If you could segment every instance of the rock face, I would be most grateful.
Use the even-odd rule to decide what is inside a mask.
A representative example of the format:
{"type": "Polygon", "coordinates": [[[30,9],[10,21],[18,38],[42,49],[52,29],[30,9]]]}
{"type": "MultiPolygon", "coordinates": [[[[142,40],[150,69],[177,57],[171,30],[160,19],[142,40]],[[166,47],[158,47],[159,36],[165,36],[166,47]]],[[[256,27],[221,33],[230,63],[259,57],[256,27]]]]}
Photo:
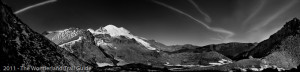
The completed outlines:
{"type": "Polygon", "coordinates": [[[108,25],[102,28],[103,27],[101,27],[93,32],[94,31],[90,30],[88,31],[92,32],[95,38],[95,42],[97,45],[105,50],[105,52],[111,55],[116,59],[120,61],[119,65],[122,65],[130,63],[134,63],[153,64],[157,64],[157,63],[161,64],[159,58],[160,58],[160,54],[156,51],[156,48],[152,47],[149,43],[145,41],[145,39],[132,35],[129,31],[124,28],[121,27],[119,28],[115,26],[111,25],[108,25]]]}
{"type": "MultiPolygon", "coordinates": [[[[64,49],[60,47],[42,35],[36,32],[31,29],[18,18],[16,17],[8,6],[4,4],[0,1],[0,8],[1,12],[0,17],[1,17],[0,24],[0,46],[1,50],[0,54],[2,59],[0,62],[1,66],[17,66],[15,67],[23,66],[27,67],[31,66],[40,67],[45,66],[50,67],[50,66],[54,67],[65,66],[71,67],[72,66],[95,66],[95,64],[86,62],[77,58],[74,54],[72,54],[64,49]]],[[[15,69],[18,70],[20,69],[15,69]]]]}
{"type": "Polygon", "coordinates": [[[82,63],[82,64],[73,57],[68,54],[68,52],[63,49],[62,49],[52,42],[43,36],[36,32],[31,29],[18,18],[16,17],[8,6],[4,4],[0,1],[0,7],[1,11],[0,18],[1,16],[0,25],[0,43],[1,51],[0,49],[1,61],[1,66],[53,66],[63,66],[80,65],[84,65],[84,63],[82,63]]]}
{"type": "Polygon", "coordinates": [[[1,13],[0,18],[1,16],[0,25],[1,29],[0,31],[1,51],[1,66],[8,65],[20,66],[24,64],[24,65],[43,66],[43,65],[48,66],[52,66],[69,65],[64,57],[60,52],[64,51],[60,49],[56,46],[56,45],[41,35],[35,32],[17,18],[13,13],[10,8],[5,5],[1,2],[0,5],[1,13]]]}
{"type": "Polygon", "coordinates": [[[99,64],[100,63],[105,63],[109,65],[115,65],[119,62],[110,55],[106,54],[102,48],[97,46],[95,42],[94,41],[94,36],[89,31],[77,28],[70,28],[68,29],[60,30],[56,31],[52,31],[44,32],[45,37],[46,37],[54,42],[61,47],[73,54],[79,59],[89,63],[95,63],[99,64]]]}

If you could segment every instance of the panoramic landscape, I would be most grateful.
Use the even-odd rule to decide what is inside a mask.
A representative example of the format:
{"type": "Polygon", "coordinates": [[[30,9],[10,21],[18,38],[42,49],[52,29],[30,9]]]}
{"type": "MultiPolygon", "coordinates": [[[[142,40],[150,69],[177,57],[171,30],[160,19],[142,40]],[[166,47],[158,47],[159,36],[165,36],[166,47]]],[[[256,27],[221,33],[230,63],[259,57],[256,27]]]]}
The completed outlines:
{"type": "Polygon", "coordinates": [[[119,1],[115,0],[88,0],[84,2],[81,0],[22,0],[0,0],[1,19],[0,22],[0,49],[2,71],[89,71],[96,72],[109,71],[118,72],[122,71],[127,72],[164,72],[181,71],[226,72],[282,72],[295,72],[299,71],[300,61],[300,9],[296,7],[300,5],[298,0],[254,0],[250,1],[230,0],[136,0],[119,1]]]}

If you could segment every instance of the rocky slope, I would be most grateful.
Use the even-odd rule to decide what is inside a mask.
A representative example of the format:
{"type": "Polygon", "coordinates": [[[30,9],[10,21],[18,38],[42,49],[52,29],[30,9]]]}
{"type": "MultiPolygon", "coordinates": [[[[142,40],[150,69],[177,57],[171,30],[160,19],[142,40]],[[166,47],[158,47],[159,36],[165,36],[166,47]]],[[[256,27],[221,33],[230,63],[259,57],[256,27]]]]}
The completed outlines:
{"type": "Polygon", "coordinates": [[[251,56],[255,58],[262,58],[266,60],[270,65],[275,65],[281,68],[289,69],[297,67],[300,63],[300,23],[299,19],[295,18],[294,19],[286,23],[279,31],[274,34],[270,36],[270,38],[259,43],[255,48],[248,52],[244,52],[244,53],[239,55],[238,57],[242,58],[246,58],[250,56],[251,56]]]}
{"type": "Polygon", "coordinates": [[[105,53],[101,47],[98,47],[94,41],[94,38],[92,34],[88,31],[82,29],[76,28],[70,28],[68,29],[61,30],[55,31],[50,31],[42,33],[47,37],[47,38],[55,43],[66,50],[73,54],[80,59],[87,62],[100,64],[101,65],[105,64],[108,65],[116,65],[118,61],[114,60],[111,56],[105,53]]]}
{"type": "MultiPolygon", "coordinates": [[[[11,9],[0,1],[0,8],[1,12],[0,17],[1,17],[0,24],[0,44],[1,50],[0,54],[2,59],[0,62],[1,66],[17,66],[15,67],[24,66],[34,66],[36,67],[47,66],[92,66],[92,64],[87,63],[77,59],[74,55],[61,48],[51,41],[42,35],[36,32],[31,29],[18,18],[14,15],[11,9]]],[[[0,69],[3,70],[5,69],[0,69]]]]}

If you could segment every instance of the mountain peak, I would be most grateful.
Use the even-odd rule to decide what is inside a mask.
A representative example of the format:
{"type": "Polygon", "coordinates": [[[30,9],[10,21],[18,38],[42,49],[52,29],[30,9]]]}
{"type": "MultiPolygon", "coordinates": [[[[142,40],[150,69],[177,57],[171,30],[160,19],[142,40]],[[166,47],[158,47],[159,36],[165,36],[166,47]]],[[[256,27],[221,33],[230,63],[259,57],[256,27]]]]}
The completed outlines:
{"type": "Polygon", "coordinates": [[[293,19],[287,22],[283,27],[283,28],[273,35],[270,37],[275,36],[279,36],[277,35],[286,36],[297,34],[300,34],[300,20],[297,18],[293,18],[293,19]]]}
{"type": "Polygon", "coordinates": [[[113,25],[109,24],[111,25],[108,25],[102,28],[102,30],[106,31],[108,33],[112,36],[117,36],[124,35],[127,36],[125,35],[130,35],[130,32],[126,29],[122,27],[117,27],[113,25]]]}
{"type": "Polygon", "coordinates": [[[300,20],[297,18],[293,18],[293,19],[286,23],[287,24],[283,26],[286,27],[295,27],[293,26],[298,27],[300,26],[300,20]]]}
{"type": "Polygon", "coordinates": [[[131,39],[134,39],[141,44],[146,47],[150,50],[155,50],[157,49],[151,46],[150,45],[150,44],[145,41],[145,38],[143,38],[136,36],[132,35],[128,30],[122,27],[118,27],[114,25],[110,25],[112,24],[105,26],[106,27],[101,27],[98,29],[97,30],[89,29],[87,30],[89,31],[93,34],[95,35],[100,34],[108,34],[112,37],[119,37],[123,36],[131,39]]]}
{"type": "Polygon", "coordinates": [[[294,20],[292,21],[298,21],[300,20],[296,17],[292,19],[294,20]]]}
{"type": "Polygon", "coordinates": [[[125,35],[130,35],[130,32],[126,29],[122,27],[118,27],[114,25],[111,25],[111,24],[104,27],[100,27],[99,29],[96,30],[90,29],[87,30],[94,34],[109,34],[114,37],[122,35],[127,36],[125,35]]]}

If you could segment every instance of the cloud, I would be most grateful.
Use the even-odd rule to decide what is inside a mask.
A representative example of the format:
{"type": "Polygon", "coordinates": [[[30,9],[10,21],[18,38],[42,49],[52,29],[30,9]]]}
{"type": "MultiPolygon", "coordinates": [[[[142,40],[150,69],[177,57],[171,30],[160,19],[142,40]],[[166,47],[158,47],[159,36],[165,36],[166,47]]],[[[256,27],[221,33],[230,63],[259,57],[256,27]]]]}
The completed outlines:
{"type": "Polygon", "coordinates": [[[199,12],[205,16],[205,20],[210,23],[211,21],[211,17],[200,9],[200,7],[192,0],[187,0],[194,6],[195,6],[198,11],[199,12]]]}
{"type": "Polygon", "coordinates": [[[14,14],[18,14],[27,10],[40,6],[50,3],[58,1],[56,0],[48,0],[46,1],[45,1],[32,5],[26,7],[21,9],[14,12],[14,14]]]}
{"type": "Polygon", "coordinates": [[[234,35],[236,34],[228,30],[222,29],[224,28],[211,27],[202,21],[197,19],[190,15],[182,11],[171,6],[164,3],[153,0],[154,3],[161,5],[172,10],[184,15],[190,18],[191,19],[192,19],[201,24],[208,29],[215,32],[227,34],[227,37],[226,35],[225,39],[233,36],[234,35]]]}
{"type": "Polygon", "coordinates": [[[259,30],[263,27],[269,24],[270,24],[270,22],[277,18],[277,17],[286,11],[293,6],[298,2],[298,0],[294,0],[290,2],[285,6],[283,7],[278,11],[272,15],[267,19],[262,22],[254,27],[247,32],[251,32],[259,30]]]}
{"type": "Polygon", "coordinates": [[[255,11],[250,14],[251,15],[247,17],[245,21],[243,21],[242,25],[244,28],[246,24],[256,15],[257,15],[257,13],[261,11],[261,10],[264,6],[266,2],[266,0],[260,0],[260,3],[258,7],[255,11]]]}
{"type": "Polygon", "coordinates": [[[281,29],[281,25],[280,27],[276,27],[271,29],[271,30],[256,31],[254,32],[248,34],[250,35],[247,35],[247,41],[250,42],[260,42],[267,39],[273,34],[280,30],[281,29]]]}

